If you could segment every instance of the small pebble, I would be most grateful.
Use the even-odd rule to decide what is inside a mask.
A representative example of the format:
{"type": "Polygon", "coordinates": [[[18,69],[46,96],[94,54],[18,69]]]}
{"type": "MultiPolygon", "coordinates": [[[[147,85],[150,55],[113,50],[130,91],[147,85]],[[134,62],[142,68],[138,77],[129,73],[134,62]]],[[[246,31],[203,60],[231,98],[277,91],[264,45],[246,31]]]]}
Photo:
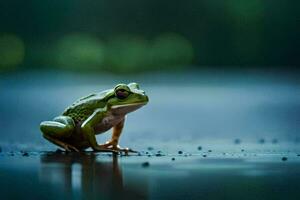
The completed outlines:
{"type": "Polygon", "coordinates": [[[28,157],[30,155],[26,152],[22,153],[22,156],[28,157]]]}
{"type": "Polygon", "coordinates": [[[149,167],[150,163],[148,162],[144,162],[143,164],[142,162],[142,167],[149,167]]]}
{"type": "Polygon", "coordinates": [[[182,154],[183,152],[182,151],[178,151],[178,154],[182,154]]]}
{"type": "Polygon", "coordinates": [[[212,152],[212,150],[208,150],[208,152],[212,152]]]}
{"type": "Polygon", "coordinates": [[[158,157],[162,156],[162,154],[160,153],[156,153],[158,154],[154,154],[158,157]]]}
{"type": "Polygon", "coordinates": [[[282,157],[282,161],[287,161],[288,158],[286,157],[282,157]]]}
{"type": "Polygon", "coordinates": [[[242,149],[241,148],[241,152],[244,152],[246,150],[242,149]]]}
{"type": "Polygon", "coordinates": [[[197,150],[198,149],[200,152],[202,150],[202,146],[198,146],[197,150]]]}
{"type": "Polygon", "coordinates": [[[151,147],[146,148],[150,151],[151,151],[155,148],[151,147]]]}
{"type": "Polygon", "coordinates": [[[300,154],[297,154],[298,158],[300,155],[300,154]]]}
{"type": "Polygon", "coordinates": [[[170,160],[175,161],[175,158],[174,157],[170,160]]]}
{"type": "Polygon", "coordinates": [[[240,144],[241,142],[241,140],[237,138],[237,139],[234,140],[234,144],[240,144]]]}
{"type": "Polygon", "coordinates": [[[208,156],[204,154],[204,155],[201,156],[206,157],[208,156]]]}
{"type": "Polygon", "coordinates": [[[151,155],[148,155],[148,157],[151,157],[151,155]]]}

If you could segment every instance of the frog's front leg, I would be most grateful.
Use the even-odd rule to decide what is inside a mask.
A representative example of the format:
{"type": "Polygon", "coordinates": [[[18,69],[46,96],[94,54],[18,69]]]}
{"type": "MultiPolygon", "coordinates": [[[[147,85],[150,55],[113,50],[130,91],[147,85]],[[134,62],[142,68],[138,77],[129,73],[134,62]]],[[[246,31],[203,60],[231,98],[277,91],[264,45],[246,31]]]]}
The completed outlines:
{"type": "Polygon", "coordinates": [[[85,120],[81,126],[81,130],[82,130],[84,136],[85,136],[89,143],[91,148],[95,151],[104,152],[111,152],[118,153],[115,150],[98,145],[95,134],[94,127],[94,126],[102,121],[107,110],[106,106],[105,108],[100,108],[95,110],[94,112],[89,118],[85,120]]]}
{"type": "Polygon", "coordinates": [[[100,145],[102,147],[107,148],[118,151],[127,152],[135,152],[133,153],[137,152],[132,150],[133,149],[126,148],[122,148],[118,145],[119,143],[119,139],[121,135],[124,126],[125,118],[126,117],[124,117],[121,122],[120,122],[115,126],[113,128],[112,133],[112,137],[110,141],[108,141],[104,144],[100,145]]]}
{"type": "Polygon", "coordinates": [[[77,151],[78,153],[78,149],[73,146],[62,141],[62,139],[67,138],[71,135],[73,131],[75,126],[74,122],[72,118],[67,116],[59,116],[55,118],[54,117],[53,121],[45,121],[40,124],[40,128],[43,134],[43,137],[56,145],[57,145],[63,148],[67,151],[77,151]]]}

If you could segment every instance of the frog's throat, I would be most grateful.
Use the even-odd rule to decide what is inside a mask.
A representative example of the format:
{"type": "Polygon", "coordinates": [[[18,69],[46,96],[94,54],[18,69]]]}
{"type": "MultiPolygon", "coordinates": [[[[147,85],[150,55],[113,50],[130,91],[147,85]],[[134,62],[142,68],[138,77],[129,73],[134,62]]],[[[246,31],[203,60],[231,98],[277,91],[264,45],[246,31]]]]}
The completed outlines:
{"type": "Polygon", "coordinates": [[[146,104],[146,103],[142,102],[144,103],[136,103],[120,105],[115,105],[111,107],[111,110],[114,115],[125,115],[138,109],[146,104]]]}
{"type": "Polygon", "coordinates": [[[133,103],[131,104],[117,105],[111,106],[112,109],[114,109],[126,107],[137,107],[147,104],[145,103],[133,103]]]}

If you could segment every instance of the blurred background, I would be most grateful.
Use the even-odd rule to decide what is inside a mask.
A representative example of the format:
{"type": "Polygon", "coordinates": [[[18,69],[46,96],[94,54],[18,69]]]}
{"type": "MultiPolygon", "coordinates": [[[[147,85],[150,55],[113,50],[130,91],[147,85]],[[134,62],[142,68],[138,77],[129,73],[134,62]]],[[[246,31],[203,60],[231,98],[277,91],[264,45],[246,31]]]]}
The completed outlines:
{"type": "Polygon", "coordinates": [[[176,69],[183,70],[209,68],[220,68],[225,69],[251,67],[275,68],[297,67],[300,63],[298,54],[300,29],[299,22],[300,15],[298,11],[299,1],[268,0],[264,1],[256,0],[250,1],[228,0],[224,1],[208,0],[173,1],[169,0],[161,1],[157,0],[145,1],[132,0],[128,1],[107,0],[95,1],[91,0],[83,1],[78,0],[72,1],[68,0],[56,1],[47,0],[43,1],[27,1],[14,0],[0,2],[0,72],[34,69],[64,69],[70,71],[101,72],[105,71],[117,73],[134,73],[158,70],[170,71],[176,69]]]}
{"type": "Polygon", "coordinates": [[[299,55],[300,16],[299,11],[300,2],[291,0],[253,0],[249,1],[233,0],[192,0],[188,1],[158,0],[144,1],[132,0],[128,1],[106,0],[95,1],[65,0],[24,1],[23,0],[0,1],[0,111],[1,139],[2,143],[43,143],[38,128],[40,121],[50,119],[61,113],[63,109],[79,97],[109,88],[120,82],[138,82],[150,97],[150,104],[129,117],[124,136],[124,143],[132,144],[134,138],[157,140],[177,139],[194,141],[206,138],[217,139],[251,138],[255,141],[260,140],[275,141],[279,138],[297,141],[300,128],[299,55]]]}

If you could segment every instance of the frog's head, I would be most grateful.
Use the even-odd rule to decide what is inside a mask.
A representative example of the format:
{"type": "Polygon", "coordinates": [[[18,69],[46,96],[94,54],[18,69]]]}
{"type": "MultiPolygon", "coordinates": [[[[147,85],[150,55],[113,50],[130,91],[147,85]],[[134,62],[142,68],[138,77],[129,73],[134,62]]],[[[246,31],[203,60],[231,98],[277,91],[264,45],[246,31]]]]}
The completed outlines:
{"type": "Polygon", "coordinates": [[[143,106],[147,104],[149,100],[148,96],[146,95],[144,91],[140,89],[138,84],[136,83],[131,83],[127,85],[125,84],[119,84],[114,87],[113,92],[112,98],[109,99],[108,103],[113,111],[118,113],[116,114],[126,114],[130,112],[134,111],[143,106]]]}

